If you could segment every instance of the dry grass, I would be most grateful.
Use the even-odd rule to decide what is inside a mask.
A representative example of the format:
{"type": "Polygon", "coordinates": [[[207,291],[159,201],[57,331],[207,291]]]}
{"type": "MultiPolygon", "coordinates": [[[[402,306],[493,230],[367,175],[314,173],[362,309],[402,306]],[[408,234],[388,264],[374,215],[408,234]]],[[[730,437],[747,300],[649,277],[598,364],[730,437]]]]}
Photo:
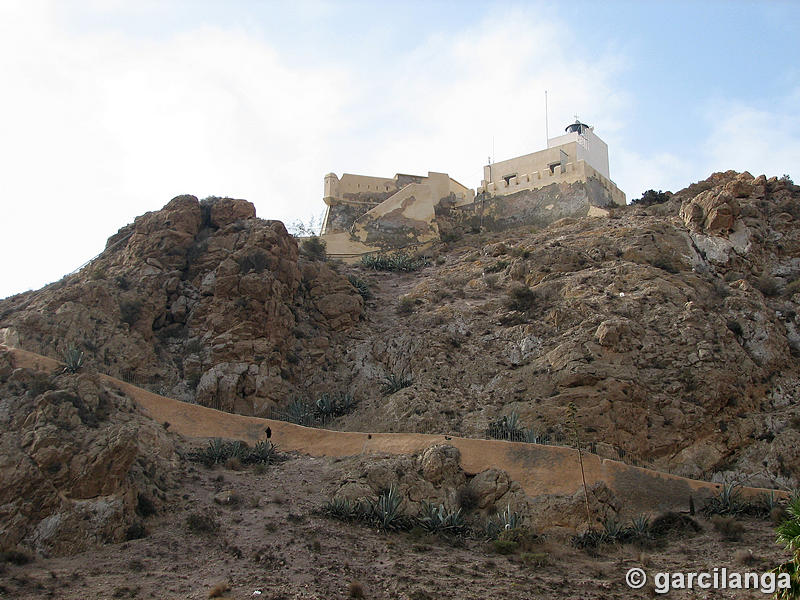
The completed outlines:
{"type": "Polygon", "coordinates": [[[208,598],[219,598],[223,596],[227,592],[230,590],[230,586],[224,582],[217,583],[209,592],[208,598]]]}
{"type": "Polygon", "coordinates": [[[721,536],[725,541],[741,541],[744,533],[744,526],[733,517],[729,517],[718,515],[713,515],[711,521],[714,528],[721,536]]]}

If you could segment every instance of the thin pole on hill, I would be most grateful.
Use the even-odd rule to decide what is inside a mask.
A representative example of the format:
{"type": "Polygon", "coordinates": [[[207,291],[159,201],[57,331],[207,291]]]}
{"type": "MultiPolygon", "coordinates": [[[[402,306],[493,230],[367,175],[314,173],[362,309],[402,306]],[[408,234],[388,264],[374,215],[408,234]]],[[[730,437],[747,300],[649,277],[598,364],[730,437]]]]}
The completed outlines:
{"type": "Polygon", "coordinates": [[[575,403],[571,401],[567,409],[568,413],[568,423],[573,430],[576,448],[577,448],[584,492],[587,517],[587,526],[592,529],[592,519],[588,496],[588,488],[586,483],[584,467],[582,457],[582,451],[576,421],[576,415],[577,409],[575,403]]]}

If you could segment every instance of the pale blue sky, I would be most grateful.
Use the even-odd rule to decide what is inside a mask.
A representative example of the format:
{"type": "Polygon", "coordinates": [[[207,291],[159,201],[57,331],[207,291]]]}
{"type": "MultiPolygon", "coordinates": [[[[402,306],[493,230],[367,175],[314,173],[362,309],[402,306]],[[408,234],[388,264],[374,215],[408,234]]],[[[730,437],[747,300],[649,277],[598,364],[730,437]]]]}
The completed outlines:
{"type": "Polygon", "coordinates": [[[328,171],[392,176],[396,172],[446,171],[469,187],[476,187],[490,152],[498,161],[544,147],[544,89],[549,91],[551,136],[579,114],[609,144],[611,177],[631,200],[649,188],[675,190],[724,168],[800,178],[800,35],[800,2],[305,2],[106,0],[0,0],[0,74],[5,92],[0,97],[0,182],[5,226],[0,241],[3,264],[0,297],[54,281],[100,251],[109,235],[144,211],[159,209],[175,194],[230,195],[254,201],[259,217],[289,221],[322,213],[322,178],[328,171]]]}

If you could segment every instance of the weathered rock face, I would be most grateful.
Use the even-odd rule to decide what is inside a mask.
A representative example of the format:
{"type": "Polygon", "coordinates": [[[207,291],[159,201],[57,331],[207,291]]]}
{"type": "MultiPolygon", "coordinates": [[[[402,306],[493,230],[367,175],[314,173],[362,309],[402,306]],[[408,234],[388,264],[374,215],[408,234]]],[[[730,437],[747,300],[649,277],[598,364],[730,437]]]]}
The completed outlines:
{"type": "Polygon", "coordinates": [[[347,347],[344,362],[358,365],[349,389],[365,398],[356,414],[345,417],[343,427],[359,430],[405,430],[484,436],[490,422],[516,410],[522,426],[541,438],[564,439],[567,405],[575,402],[583,440],[597,442],[607,456],[633,458],[688,476],[750,476],[750,483],[793,485],[800,469],[795,440],[800,415],[788,399],[800,386],[798,327],[800,264],[800,188],[786,181],[730,172],[717,174],[674,195],[668,203],[643,209],[635,206],[616,210],[609,219],[564,219],[540,231],[466,238],[446,255],[442,266],[427,268],[422,275],[395,277],[393,289],[374,278],[380,296],[363,326],[361,338],[347,347]],[[384,399],[371,392],[376,380],[388,373],[406,373],[415,383],[384,399]],[[400,317],[391,309],[402,295],[414,310],[400,317]],[[528,288],[521,301],[512,294],[528,288]]]}
{"type": "Polygon", "coordinates": [[[143,503],[156,508],[162,505],[174,483],[172,474],[177,462],[173,445],[162,427],[135,412],[131,401],[89,374],[49,376],[12,366],[8,351],[0,351],[0,481],[0,551],[20,546],[42,554],[72,554],[93,545],[124,540],[129,527],[141,517],[143,503]]]}
{"type": "Polygon", "coordinates": [[[324,263],[300,258],[296,243],[280,222],[256,219],[254,205],[243,200],[221,199],[200,202],[193,196],[178,196],[159,211],[145,214],[110,238],[105,253],[79,273],[37,292],[10,298],[0,304],[3,339],[34,352],[57,357],[71,344],[85,351],[88,364],[102,371],[183,399],[229,411],[264,415],[301,388],[322,384],[322,368],[334,361],[330,340],[357,323],[363,314],[363,301],[350,283],[324,263]]]}

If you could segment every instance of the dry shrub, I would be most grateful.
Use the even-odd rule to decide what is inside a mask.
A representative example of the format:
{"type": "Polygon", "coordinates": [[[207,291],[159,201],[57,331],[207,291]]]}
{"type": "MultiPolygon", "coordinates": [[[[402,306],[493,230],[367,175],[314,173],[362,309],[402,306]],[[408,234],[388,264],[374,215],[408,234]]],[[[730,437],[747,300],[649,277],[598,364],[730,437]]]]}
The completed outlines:
{"type": "Polygon", "coordinates": [[[226,592],[230,590],[230,586],[225,582],[221,582],[217,584],[209,591],[208,598],[219,598],[223,596],[226,592]]]}
{"type": "Polygon", "coordinates": [[[364,598],[364,589],[362,584],[358,581],[354,581],[349,584],[348,589],[348,597],[353,598],[364,598]]]}
{"type": "Polygon", "coordinates": [[[225,468],[230,470],[239,471],[243,468],[241,460],[237,457],[231,457],[226,460],[225,464],[225,468]]]}
{"type": "Polygon", "coordinates": [[[466,485],[458,489],[456,496],[456,501],[459,508],[464,512],[468,512],[478,507],[479,498],[477,492],[471,487],[466,485]]]}
{"type": "Polygon", "coordinates": [[[744,526],[732,516],[713,515],[711,521],[714,528],[721,536],[725,541],[741,541],[744,533],[744,526]]]}
{"type": "Polygon", "coordinates": [[[734,561],[738,564],[751,567],[759,565],[761,561],[757,556],[753,555],[752,550],[745,550],[743,549],[736,552],[734,556],[734,561]]]}

